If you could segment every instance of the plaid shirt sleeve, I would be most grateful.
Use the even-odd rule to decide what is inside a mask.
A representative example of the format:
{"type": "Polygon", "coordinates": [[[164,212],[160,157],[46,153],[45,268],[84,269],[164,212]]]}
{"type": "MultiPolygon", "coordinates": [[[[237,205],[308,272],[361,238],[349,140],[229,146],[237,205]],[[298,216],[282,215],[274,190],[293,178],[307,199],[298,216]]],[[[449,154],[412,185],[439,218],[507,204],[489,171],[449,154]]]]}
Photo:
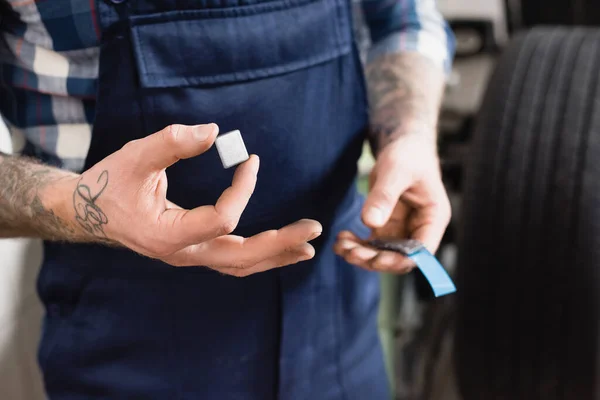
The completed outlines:
{"type": "Polygon", "coordinates": [[[95,108],[96,82],[98,73],[99,47],[99,32],[94,1],[53,0],[49,1],[21,0],[0,0],[0,113],[10,132],[15,153],[36,157],[44,162],[75,171],[81,171],[89,147],[95,108]]]}
{"type": "Polygon", "coordinates": [[[436,64],[444,68],[449,74],[455,49],[455,38],[449,26],[437,8],[436,0],[361,0],[363,18],[369,30],[372,44],[368,56],[369,61],[385,54],[403,52],[418,52],[429,58],[436,64]]]}

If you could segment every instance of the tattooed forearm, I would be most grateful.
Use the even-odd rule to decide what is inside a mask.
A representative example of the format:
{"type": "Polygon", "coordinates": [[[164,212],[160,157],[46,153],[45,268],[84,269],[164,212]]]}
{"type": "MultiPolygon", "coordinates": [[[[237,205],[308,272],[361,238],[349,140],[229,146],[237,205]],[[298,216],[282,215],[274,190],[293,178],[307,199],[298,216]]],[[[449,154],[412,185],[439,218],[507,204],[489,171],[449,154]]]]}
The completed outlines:
{"type": "Polygon", "coordinates": [[[401,136],[415,132],[430,132],[435,135],[439,109],[444,85],[444,78],[443,71],[422,55],[415,53],[406,53],[402,54],[391,54],[380,57],[372,61],[367,67],[366,75],[369,92],[369,98],[371,125],[371,133],[370,140],[376,152],[393,140],[401,136]]]}
{"type": "Polygon", "coordinates": [[[80,207],[76,213],[68,212],[69,197],[71,193],[67,191],[71,187],[70,182],[76,182],[79,175],[40,164],[33,160],[22,157],[11,156],[0,153],[0,237],[38,237],[48,240],[73,241],[96,241],[109,242],[103,233],[102,224],[108,220],[99,207],[95,204],[100,193],[85,192],[84,185],[78,185],[74,194],[72,194],[75,207],[80,207]],[[61,187],[66,189],[62,191],[52,190],[61,187]],[[64,203],[63,207],[55,206],[64,203]]]}
{"type": "Polygon", "coordinates": [[[77,186],[73,194],[73,205],[76,215],[76,219],[81,227],[91,234],[103,238],[107,238],[103,228],[108,222],[108,218],[101,208],[96,203],[108,184],[109,177],[108,173],[105,169],[100,175],[96,183],[95,187],[91,187],[78,181],[77,186]]]}
{"type": "Polygon", "coordinates": [[[0,154],[0,236],[4,237],[25,236],[37,236],[38,230],[35,225],[41,226],[42,236],[49,239],[53,239],[72,236],[74,233],[72,228],[58,217],[54,211],[45,207],[38,193],[45,187],[63,178],[69,174],[39,164],[29,159],[0,154]]]}

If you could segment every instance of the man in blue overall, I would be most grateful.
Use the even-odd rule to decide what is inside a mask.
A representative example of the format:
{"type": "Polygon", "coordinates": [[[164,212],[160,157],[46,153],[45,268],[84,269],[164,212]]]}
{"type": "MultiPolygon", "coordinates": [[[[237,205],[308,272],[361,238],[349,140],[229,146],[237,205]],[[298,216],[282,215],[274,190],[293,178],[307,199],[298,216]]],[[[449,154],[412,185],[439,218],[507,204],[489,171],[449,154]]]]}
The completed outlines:
{"type": "Polygon", "coordinates": [[[443,84],[453,48],[452,37],[432,0],[364,0],[360,7],[372,40],[365,76],[353,34],[352,3],[339,0],[0,0],[2,42],[0,48],[0,110],[11,132],[17,156],[0,155],[0,237],[30,236],[44,239],[44,260],[37,288],[47,311],[39,355],[47,392],[52,399],[383,399],[389,396],[376,325],[379,271],[408,272],[412,264],[395,253],[374,251],[360,241],[367,236],[413,237],[435,251],[450,217],[449,205],[440,176],[436,147],[436,122],[443,84]],[[212,145],[219,131],[241,130],[249,152],[256,154],[236,169],[223,169],[212,145]],[[367,136],[377,155],[368,198],[364,202],[355,190],[356,163],[367,136]]]}

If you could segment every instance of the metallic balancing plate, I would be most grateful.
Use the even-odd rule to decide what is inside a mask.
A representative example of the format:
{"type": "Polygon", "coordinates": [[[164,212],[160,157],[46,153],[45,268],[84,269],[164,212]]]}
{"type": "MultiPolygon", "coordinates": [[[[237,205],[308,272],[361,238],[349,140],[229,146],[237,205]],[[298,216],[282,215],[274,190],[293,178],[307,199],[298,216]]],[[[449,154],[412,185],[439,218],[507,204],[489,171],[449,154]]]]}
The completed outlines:
{"type": "Polygon", "coordinates": [[[218,135],[215,141],[215,144],[220,158],[224,168],[231,168],[249,159],[249,156],[240,132],[239,130],[236,130],[218,135]]]}

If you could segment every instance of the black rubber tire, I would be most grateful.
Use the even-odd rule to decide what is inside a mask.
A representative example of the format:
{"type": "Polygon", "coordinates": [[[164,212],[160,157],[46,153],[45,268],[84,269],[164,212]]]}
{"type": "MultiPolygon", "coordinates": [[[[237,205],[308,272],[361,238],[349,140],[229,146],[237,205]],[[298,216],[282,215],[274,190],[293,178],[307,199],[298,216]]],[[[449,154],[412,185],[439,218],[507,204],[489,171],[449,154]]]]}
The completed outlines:
{"type": "Polygon", "coordinates": [[[476,127],[467,172],[460,230],[457,281],[457,323],[455,339],[455,353],[459,387],[464,400],[589,400],[599,398],[600,288],[600,30],[584,28],[537,28],[515,39],[502,56],[491,79],[476,127]]]}
{"type": "Polygon", "coordinates": [[[522,11],[522,21],[525,27],[529,27],[537,25],[592,25],[600,25],[600,8],[597,0],[521,0],[520,7],[522,11]]]}

